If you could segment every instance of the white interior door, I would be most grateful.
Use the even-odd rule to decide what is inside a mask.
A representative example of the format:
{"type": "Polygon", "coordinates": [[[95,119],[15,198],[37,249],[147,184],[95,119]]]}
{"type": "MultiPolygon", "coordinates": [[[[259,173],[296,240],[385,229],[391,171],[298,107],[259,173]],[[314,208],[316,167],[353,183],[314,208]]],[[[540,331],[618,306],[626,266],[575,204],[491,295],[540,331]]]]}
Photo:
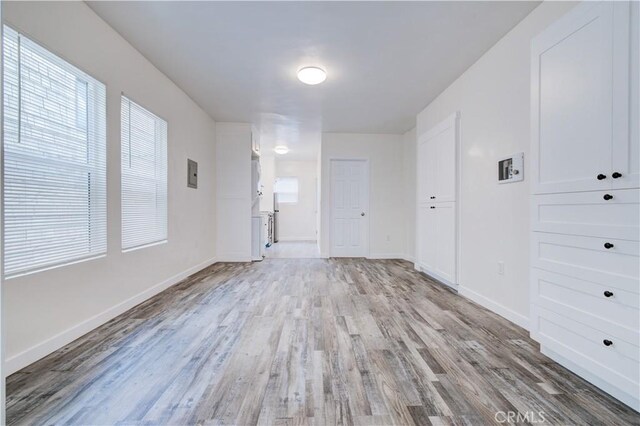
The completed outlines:
{"type": "Polygon", "coordinates": [[[331,257],[364,257],[368,256],[369,224],[368,208],[369,202],[369,185],[368,160],[331,160],[331,185],[330,189],[331,195],[330,199],[331,205],[331,257]]]}

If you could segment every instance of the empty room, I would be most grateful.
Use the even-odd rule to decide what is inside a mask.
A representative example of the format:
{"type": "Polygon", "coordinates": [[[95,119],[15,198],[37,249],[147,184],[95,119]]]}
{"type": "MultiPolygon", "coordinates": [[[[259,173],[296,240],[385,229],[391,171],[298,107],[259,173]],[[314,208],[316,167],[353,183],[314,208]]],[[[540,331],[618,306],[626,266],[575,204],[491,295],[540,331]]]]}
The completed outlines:
{"type": "Polygon", "coordinates": [[[0,425],[118,425],[640,425],[640,1],[11,1],[1,0],[1,66],[0,425]]]}

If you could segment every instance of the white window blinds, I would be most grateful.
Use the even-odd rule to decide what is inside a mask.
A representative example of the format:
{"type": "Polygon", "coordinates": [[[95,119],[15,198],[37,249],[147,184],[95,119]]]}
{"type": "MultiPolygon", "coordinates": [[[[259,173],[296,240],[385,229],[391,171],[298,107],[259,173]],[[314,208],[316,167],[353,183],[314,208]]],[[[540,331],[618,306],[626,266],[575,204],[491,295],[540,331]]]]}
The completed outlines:
{"type": "Polygon", "coordinates": [[[277,201],[280,203],[298,203],[298,178],[294,177],[277,177],[275,181],[274,191],[277,195],[277,201]]]}
{"type": "Polygon", "coordinates": [[[5,26],[3,39],[4,51],[4,273],[8,277],[97,256],[106,252],[106,102],[104,85],[27,38],[5,26]]]}
{"type": "Polygon", "coordinates": [[[129,99],[123,95],[121,105],[121,111],[122,211],[122,250],[135,248],[167,240],[167,123],[163,120],[129,99]]]}

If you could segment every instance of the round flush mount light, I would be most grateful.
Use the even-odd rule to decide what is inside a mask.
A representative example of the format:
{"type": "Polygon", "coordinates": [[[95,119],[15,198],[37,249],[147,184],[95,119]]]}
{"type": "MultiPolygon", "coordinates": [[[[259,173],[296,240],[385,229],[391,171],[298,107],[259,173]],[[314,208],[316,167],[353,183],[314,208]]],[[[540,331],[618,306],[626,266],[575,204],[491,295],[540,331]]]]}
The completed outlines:
{"type": "Polygon", "coordinates": [[[310,85],[316,85],[321,83],[326,80],[326,73],[323,69],[316,67],[304,67],[298,71],[297,75],[299,80],[304,83],[310,85]]]}
{"type": "Polygon", "coordinates": [[[289,152],[289,148],[283,145],[279,145],[275,147],[274,150],[277,154],[286,154],[289,152]]]}

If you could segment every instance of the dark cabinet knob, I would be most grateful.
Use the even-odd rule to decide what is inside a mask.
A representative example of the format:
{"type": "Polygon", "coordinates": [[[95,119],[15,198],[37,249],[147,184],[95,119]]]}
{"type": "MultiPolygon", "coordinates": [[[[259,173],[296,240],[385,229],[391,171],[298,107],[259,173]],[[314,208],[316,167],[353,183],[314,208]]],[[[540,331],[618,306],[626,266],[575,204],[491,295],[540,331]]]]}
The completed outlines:
{"type": "Polygon", "coordinates": [[[613,199],[613,196],[609,194],[605,194],[603,197],[603,199],[608,201],[609,200],[613,199]]]}
{"type": "Polygon", "coordinates": [[[613,294],[612,292],[607,290],[608,291],[604,291],[604,296],[608,298],[614,295],[613,294]]]}
{"type": "Polygon", "coordinates": [[[602,180],[606,179],[607,176],[603,174],[598,174],[597,177],[598,180],[602,180]]]}
{"type": "Polygon", "coordinates": [[[614,172],[613,174],[612,172],[612,177],[615,179],[617,179],[623,176],[622,175],[622,174],[618,172],[614,172]]]}
{"type": "Polygon", "coordinates": [[[607,242],[603,244],[605,249],[610,249],[614,247],[614,244],[607,242]]]}
{"type": "Polygon", "coordinates": [[[614,343],[611,340],[605,339],[604,338],[603,343],[606,346],[610,346],[614,343]]]}

